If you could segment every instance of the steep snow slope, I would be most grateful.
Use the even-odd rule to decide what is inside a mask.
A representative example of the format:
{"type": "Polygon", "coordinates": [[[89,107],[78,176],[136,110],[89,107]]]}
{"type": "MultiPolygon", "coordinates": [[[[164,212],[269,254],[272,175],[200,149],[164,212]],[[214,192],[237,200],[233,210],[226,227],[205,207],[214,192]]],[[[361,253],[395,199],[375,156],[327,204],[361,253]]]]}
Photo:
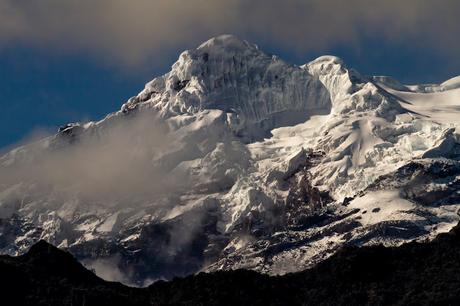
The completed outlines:
{"type": "Polygon", "coordinates": [[[265,136],[275,127],[294,124],[302,122],[311,115],[329,113],[331,106],[328,92],[320,82],[303,69],[288,64],[276,57],[266,55],[253,45],[229,35],[224,35],[205,42],[196,49],[183,52],[172,68],[171,72],[148,83],[142,92],[123,106],[123,110],[133,109],[140,104],[156,107],[163,116],[168,118],[186,113],[195,113],[204,109],[217,109],[225,112],[229,127],[237,134],[251,139],[265,136]]]}
{"type": "Polygon", "coordinates": [[[301,270],[324,259],[345,244],[398,244],[414,239],[426,239],[451,228],[459,219],[460,136],[455,132],[459,124],[459,94],[455,79],[440,85],[406,86],[388,77],[366,77],[347,67],[342,60],[332,56],[324,56],[297,68],[259,50],[256,46],[228,34],[211,39],[195,49],[182,53],[170,72],[149,82],[143,91],[125,103],[120,110],[97,122],[70,124],[61,128],[57,135],[13,150],[0,158],[0,246],[3,253],[14,254],[22,253],[35,241],[42,239],[69,250],[98,273],[128,283],[143,284],[152,280],[208,270],[248,268],[272,274],[301,270]]]}

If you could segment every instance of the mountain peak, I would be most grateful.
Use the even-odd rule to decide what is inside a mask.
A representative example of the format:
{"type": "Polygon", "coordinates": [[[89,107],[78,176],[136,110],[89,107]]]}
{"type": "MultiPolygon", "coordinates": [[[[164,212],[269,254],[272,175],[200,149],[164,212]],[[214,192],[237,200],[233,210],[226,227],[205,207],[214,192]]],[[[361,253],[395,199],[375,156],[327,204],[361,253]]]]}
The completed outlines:
{"type": "MultiPolygon", "coordinates": [[[[302,67],[289,64],[232,35],[214,37],[197,48],[184,52],[169,72],[147,84],[144,91],[126,103],[120,111],[98,122],[81,125],[71,124],[63,127],[57,137],[18,149],[1,158],[0,212],[5,216],[18,215],[18,220],[6,217],[0,225],[6,235],[0,242],[2,252],[22,253],[34,239],[44,239],[63,246],[94,266],[133,272],[125,277],[121,272],[113,275],[113,280],[128,279],[141,284],[147,279],[166,278],[206,270],[249,268],[274,274],[286,273],[302,269],[322,260],[342,245],[363,244],[381,242],[393,245],[414,239],[430,238],[459,220],[460,137],[454,133],[459,128],[458,89],[440,91],[441,87],[456,86],[459,80],[454,79],[441,86],[405,87],[388,78],[363,76],[345,66],[342,60],[333,56],[323,56],[302,67]]],[[[30,251],[37,255],[29,260],[41,263],[45,254],[70,262],[42,241],[30,251]]]]}
{"type": "Polygon", "coordinates": [[[256,50],[258,50],[257,45],[253,44],[234,35],[230,34],[223,34],[225,35],[220,35],[212,38],[201,44],[196,50],[207,51],[219,50],[232,51],[256,50]]]}
{"type": "Polygon", "coordinates": [[[193,114],[207,109],[220,110],[225,114],[231,130],[249,141],[267,136],[271,129],[285,125],[294,125],[313,115],[328,114],[330,110],[330,99],[326,89],[319,80],[311,76],[307,70],[287,63],[263,52],[255,45],[232,35],[222,35],[210,39],[197,48],[183,52],[168,74],[158,78],[147,84],[137,101],[149,101],[159,108],[163,115],[168,118],[185,114],[193,114]]]}
{"type": "Polygon", "coordinates": [[[341,66],[345,66],[343,59],[333,55],[324,55],[317,58],[309,63],[310,65],[319,64],[333,64],[341,66]]]}

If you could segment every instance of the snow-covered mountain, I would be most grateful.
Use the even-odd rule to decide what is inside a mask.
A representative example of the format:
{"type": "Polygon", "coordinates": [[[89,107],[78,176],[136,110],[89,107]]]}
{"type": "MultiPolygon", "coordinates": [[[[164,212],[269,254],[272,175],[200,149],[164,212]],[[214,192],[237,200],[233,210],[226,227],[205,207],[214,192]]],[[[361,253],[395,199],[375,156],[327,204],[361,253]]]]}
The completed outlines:
{"type": "Polygon", "coordinates": [[[458,77],[439,84],[406,86],[388,77],[367,77],[347,67],[340,58],[324,56],[302,66],[290,65],[277,57],[267,55],[254,45],[230,35],[209,39],[196,49],[183,52],[170,72],[147,83],[145,89],[122,105],[121,110],[109,115],[101,121],[66,125],[55,135],[15,149],[0,157],[0,247],[3,254],[22,254],[37,240],[44,239],[71,252],[105,278],[140,284],[157,279],[203,271],[244,268],[275,274],[302,270],[326,258],[345,244],[363,245],[381,243],[394,246],[407,241],[429,239],[452,228],[459,220],[460,196],[460,81],[458,77]]]}

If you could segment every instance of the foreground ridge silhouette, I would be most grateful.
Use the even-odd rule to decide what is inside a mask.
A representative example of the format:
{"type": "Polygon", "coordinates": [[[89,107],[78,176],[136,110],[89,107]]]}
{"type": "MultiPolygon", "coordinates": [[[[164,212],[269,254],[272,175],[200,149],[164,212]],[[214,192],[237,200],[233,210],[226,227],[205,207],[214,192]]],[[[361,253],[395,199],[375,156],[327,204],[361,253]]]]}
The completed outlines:
{"type": "Polygon", "coordinates": [[[246,270],[224,271],[213,273],[203,273],[183,278],[176,278],[169,282],[159,281],[146,288],[133,288],[118,283],[104,281],[82,266],[70,253],[61,250],[43,241],[38,242],[26,254],[16,257],[0,256],[0,292],[5,305],[230,305],[323,305],[332,304],[336,305],[365,304],[373,305],[452,304],[460,302],[460,224],[448,233],[441,234],[431,242],[423,243],[412,242],[398,247],[373,246],[369,247],[345,247],[334,255],[311,269],[282,276],[269,276],[246,270]]]}

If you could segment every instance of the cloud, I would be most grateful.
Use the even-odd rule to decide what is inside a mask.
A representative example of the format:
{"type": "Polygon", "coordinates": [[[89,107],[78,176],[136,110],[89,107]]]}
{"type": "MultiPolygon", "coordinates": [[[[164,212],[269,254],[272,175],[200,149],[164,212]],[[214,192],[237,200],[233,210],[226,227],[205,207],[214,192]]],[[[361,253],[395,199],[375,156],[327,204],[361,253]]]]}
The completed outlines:
{"type": "Polygon", "coordinates": [[[107,203],[128,201],[135,203],[148,199],[152,201],[166,194],[178,192],[180,188],[186,188],[187,182],[185,177],[173,177],[168,175],[170,169],[165,167],[162,163],[162,155],[169,150],[178,150],[177,145],[167,132],[167,127],[161,123],[150,112],[146,111],[141,113],[108,120],[107,125],[91,131],[79,134],[78,127],[74,129],[73,135],[61,133],[57,138],[53,136],[19,148],[4,156],[0,162],[5,161],[0,174],[0,187],[11,186],[21,182],[29,182],[34,187],[26,192],[36,197],[49,193],[54,197],[66,201],[77,195],[82,201],[98,203],[107,203]],[[51,140],[51,145],[45,144],[51,140]],[[22,154],[27,157],[22,159],[22,154]]]}
{"type": "Polygon", "coordinates": [[[213,144],[197,136],[170,127],[167,120],[161,119],[155,109],[143,109],[108,117],[97,126],[83,131],[79,125],[71,126],[57,134],[14,149],[0,157],[0,219],[9,219],[15,214],[23,217],[40,229],[53,216],[59,217],[51,228],[46,225],[40,237],[58,245],[69,245],[71,250],[101,277],[108,280],[120,281],[132,285],[133,278],[142,276],[132,274],[131,270],[139,272],[140,262],[132,262],[131,249],[141,249],[143,253],[136,253],[141,262],[148,257],[150,263],[141,269],[160,277],[170,277],[175,273],[186,274],[200,264],[201,247],[194,243],[206,229],[207,212],[216,203],[203,198],[202,205],[189,205],[199,199],[186,196],[197,182],[187,168],[176,170],[183,162],[205,156],[207,146],[211,151],[213,144]],[[139,235],[138,240],[126,240],[124,245],[127,251],[114,256],[112,239],[129,237],[135,230],[139,235]],[[97,253],[100,258],[94,259],[93,247],[95,242],[108,252],[97,253]],[[96,240],[88,239],[88,245],[84,244],[88,236],[94,235],[96,240]],[[203,147],[203,152],[199,151],[198,146],[203,147]]]}
{"type": "Polygon", "coordinates": [[[40,1],[0,0],[0,47],[15,44],[54,49],[52,50],[89,54],[103,60],[129,66],[160,59],[162,53],[188,46],[192,46],[212,36],[224,33],[233,33],[256,42],[261,41],[273,43],[300,52],[329,48],[340,44],[359,45],[365,37],[372,36],[384,41],[416,43],[414,47],[432,48],[452,55],[460,51],[460,43],[457,39],[459,23],[460,2],[453,0],[388,0],[384,1],[370,0],[209,0],[98,0],[46,0],[40,1]]]}
{"type": "Polygon", "coordinates": [[[104,258],[92,260],[84,260],[83,263],[87,269],[91,270],[98,276],[103,279],[107,281],[118,282],[125,283],[123,284],[132,286],[137,285],[131,282],[131,277],[129,269],[127,271],[120,269],[121,260],[119,256],[115,255],[108,258],[104,258]]]}

